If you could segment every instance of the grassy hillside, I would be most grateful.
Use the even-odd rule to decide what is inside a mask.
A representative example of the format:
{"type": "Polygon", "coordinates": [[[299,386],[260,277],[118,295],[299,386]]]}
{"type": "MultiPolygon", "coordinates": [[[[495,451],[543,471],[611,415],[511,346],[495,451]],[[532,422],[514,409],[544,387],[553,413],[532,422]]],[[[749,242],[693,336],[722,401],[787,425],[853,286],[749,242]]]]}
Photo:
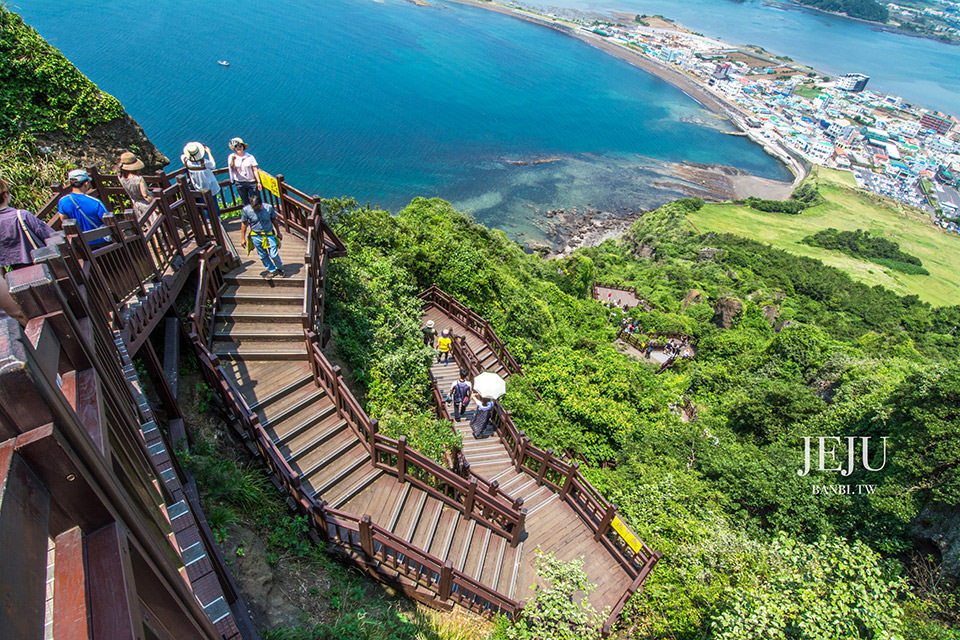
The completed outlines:
{"type": "Polygon", "coordinates": [[[870,285],[881,285],[903,295],[916,294],[923,300],[935,305],[951,305],[960,299],[960,236],[946,233],[934,226],[925,213],[885,198],[856,190],[852,174],[819,168],[813,178],[826,202],[796,215],[762,212],[738,204],[708,204],[688,218],[700,232],[726,232],[744,236],[797,254],[822,260],[826,264],[843,270],[856,279],[870,285]],[[869,261],[850,257],[837,252],[801,244],[804,237],[830,227],[843,231],[863,229],[897,242],[902,250],[921,259],[930,276],[908,275],[887,269],[869,261]]]}

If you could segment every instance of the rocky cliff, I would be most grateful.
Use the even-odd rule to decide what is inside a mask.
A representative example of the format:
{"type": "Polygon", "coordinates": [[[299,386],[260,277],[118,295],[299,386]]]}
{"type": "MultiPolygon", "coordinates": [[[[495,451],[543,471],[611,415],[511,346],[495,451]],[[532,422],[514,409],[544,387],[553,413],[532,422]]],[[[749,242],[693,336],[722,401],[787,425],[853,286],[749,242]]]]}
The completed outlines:
{"type": "Polygon", "coordinates": [[[0,174],[13,185],[15,205],[34,208],[49,195],[49,183],[62,180],[67,168],[92,164],[102,168],[112,168],[123,151],[135,151],[144,161],[149,172],[168,164],[168,159],[151,143],[140,126],[127,114],[117,99],[101,91],[68,60],[16,14],[0,5],[0,102],[5,106],[0,113],[0,174]]]}

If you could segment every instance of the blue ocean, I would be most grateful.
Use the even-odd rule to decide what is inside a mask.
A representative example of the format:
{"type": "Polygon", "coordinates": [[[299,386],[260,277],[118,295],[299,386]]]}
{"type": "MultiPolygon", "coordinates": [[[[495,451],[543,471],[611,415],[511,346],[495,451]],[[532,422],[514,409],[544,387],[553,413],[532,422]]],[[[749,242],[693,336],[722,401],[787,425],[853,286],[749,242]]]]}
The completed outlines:
{"type": "Polygon", "coordinates": [[[744,137],[728,135],[729,126],[671,85],[573,38],[511,17],[440,0],[425,8],[403,0],[281,0],[271,3],[242,0],[220,3],[168,0],[139,4],[107,0],[65,16],[60,1],[22,0],[12,7],[104,90],[116,96],[176,167],[183,144],[195,139],[209,144],[222,164],[230,137],[244,137],[263,170],[283,173],[289,183],[321,196],[348,196],[396,211],[417,196],[439,196],[521,240],[545,238],[542,213],[550,208],[646,209],[684,194],[675,181],[664,179],[666,163],[687,162],[726,165],[768,178],[789,180],[789,171],[744,137]]]}

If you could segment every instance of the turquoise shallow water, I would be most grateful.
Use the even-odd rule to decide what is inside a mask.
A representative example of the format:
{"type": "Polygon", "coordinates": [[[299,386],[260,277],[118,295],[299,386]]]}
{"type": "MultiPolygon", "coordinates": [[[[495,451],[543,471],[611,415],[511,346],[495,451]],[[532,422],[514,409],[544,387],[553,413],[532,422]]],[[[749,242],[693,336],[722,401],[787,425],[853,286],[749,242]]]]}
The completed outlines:
{"type": "Polygon", "coordinates": [[[650,15],[661,14],[676,20],[693,30],[737,44],[754,44],[780,55],[787,55],[798,61],[830,73],[860,72],[871,76],[870,88],[903,97],[907,101],[956,114],[960,111],[960,46],[892,32],[870,23],[827,14],[786,2],[771,0],[528,0],[531,6],[570,8],[591,11],[617,10],[650,15]]]}
{"type": "Polygon", "coordinates": [[[443,197],[517,236],[536,237],[536,209],[590,205],[599,208],[654,206],[681,194],[653,183],[665,160],[731,165],[765,177],[788,179],[786,169],[745,138],[723,134],[723,124],[675,87],[563,34],[491,12],[440,1],[425,9],[401,0],[346,0],[258,2],[243,0],[213,5],[177,0],[132,5],[118,0],[99,1],[95,9],[63,15],[59,1],[23,0],[14,8],[104,89],[118,97],[164,153],[176,160],[184,143],[194,138],[208,143],[224,163],[229,137],[243,136],[265,170],[283,172],[291,183],[325,196],[349,195],[394,209],[418,195],[443,197]],[[548,156],[562,159],[551,164],[518,166],[508,162],[548,156]],[[216,65],[218,58],[231,61],[229,69],[216,65]]]}

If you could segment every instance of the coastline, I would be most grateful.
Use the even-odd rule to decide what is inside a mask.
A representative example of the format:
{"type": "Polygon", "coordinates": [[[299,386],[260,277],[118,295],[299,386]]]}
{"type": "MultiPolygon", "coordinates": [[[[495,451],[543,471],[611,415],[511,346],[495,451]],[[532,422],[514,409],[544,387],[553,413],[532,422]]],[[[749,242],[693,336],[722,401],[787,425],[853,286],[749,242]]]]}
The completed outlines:
{"type": "Polygon", "coordinates": [[[513,8],[488,0],[448,0],[454,3],[493,11],[561,32],[597,48],[657,77],[678,89],[706,109],[732,123],[739,131],[738,135],[744,135],[757,144],[767,153],[782,162],[794,176],[793,182],[780,182],[752,176],[737,176],[737,198],[752,195],[768,197],[779,189],[771,188],[770,183],[783,185],[788,196],[808,175],[809,167],[780,145],[772,142],[760,136],[745,123],[749,116],[735,104],[710,91],[703,84],[681,72],[627,47],[602,37],[527,10],[513,8]],[[756,187],[767,195],[750,193],[750,187],[756,187]]]}

